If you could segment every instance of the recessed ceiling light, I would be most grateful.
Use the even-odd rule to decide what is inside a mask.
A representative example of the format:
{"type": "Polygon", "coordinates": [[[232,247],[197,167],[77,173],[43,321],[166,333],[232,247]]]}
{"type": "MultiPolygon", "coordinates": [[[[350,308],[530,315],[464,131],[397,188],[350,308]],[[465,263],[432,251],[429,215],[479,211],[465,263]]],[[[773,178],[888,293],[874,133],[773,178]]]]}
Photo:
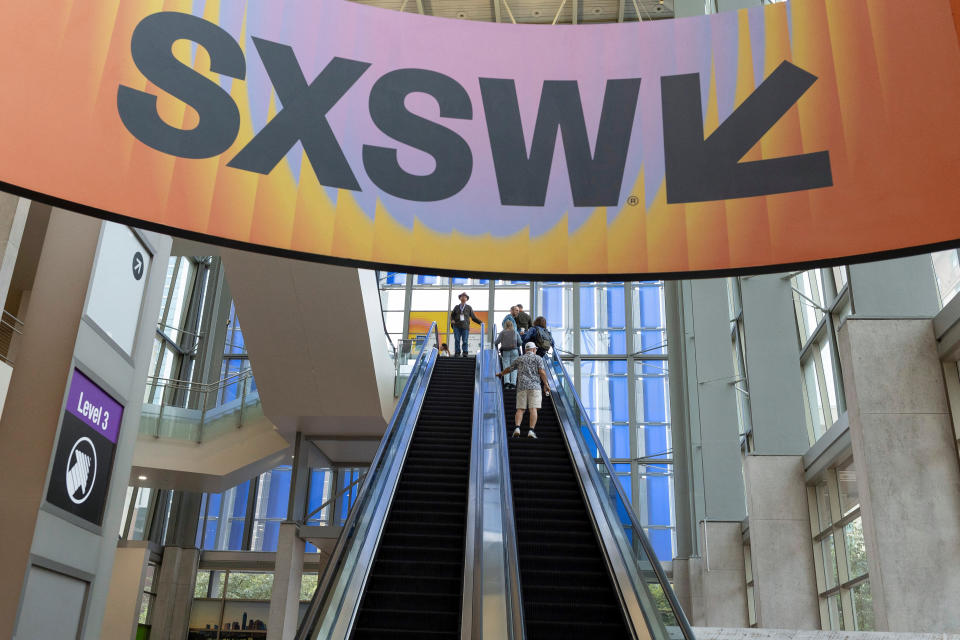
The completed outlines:
{"type": "Polygon", "coordinates": [[[143,475],[139,475],[138,478],[138,480],[143,481],[147,480],[147,476],[143,475]]]}

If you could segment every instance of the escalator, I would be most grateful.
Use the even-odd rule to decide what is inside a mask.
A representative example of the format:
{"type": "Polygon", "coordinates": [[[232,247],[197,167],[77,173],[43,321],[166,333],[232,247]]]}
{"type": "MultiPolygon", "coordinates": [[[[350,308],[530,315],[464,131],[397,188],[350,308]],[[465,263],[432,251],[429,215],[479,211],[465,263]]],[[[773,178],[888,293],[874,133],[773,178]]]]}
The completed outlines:
{"type": "MultiPolygon", "coordinates": [[[[520,578],[527,638],[531,640],[570,638],[628,639],[632,637],[625,621],[583,498],[551,398],[544,397],[536,428],[537,440],[526,437],[529,413],[524,418],[523,437],[509,439],[509,461],[514,503],[520,578]]],[[[508,433],[512,431],[516,393],[505,390],[503,397],[508,433]]]]}
{"type": "Polygon", "coordinates": [[[376,638],[427,638],[521,640],[588,638],[644,640],[695,640],[673,593],[559,358],[545,361],[552,397],[545,397],[537,428],[538,439],[512,438],[515,392],[504,392],[498,378],[499,358],[483,339],[476,358],[438,358],[436,325],[418,344],[419,355],[359,495],[296,636],[297,640],[364,640],[376,638]]]}
{"type": "Polygon", "coordinates": [[[356,620],[351,637],[357,640],[380,638],[459,638],[467,491],[473,412],[474,358],[438,358],[420,412],[356,620]]]}

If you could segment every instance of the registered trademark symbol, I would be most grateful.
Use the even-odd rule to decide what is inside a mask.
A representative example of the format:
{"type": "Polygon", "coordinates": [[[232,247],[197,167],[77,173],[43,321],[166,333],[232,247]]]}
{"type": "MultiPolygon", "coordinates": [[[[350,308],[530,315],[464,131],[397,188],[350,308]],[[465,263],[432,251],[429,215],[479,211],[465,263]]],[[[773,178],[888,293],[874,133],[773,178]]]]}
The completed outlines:
{"type": "Polygon", "coordinates": [[[631,206],[635,206],[639,204],[639,198],[634,195],[630,195],[627,200],[627,204],[631,206]]]}

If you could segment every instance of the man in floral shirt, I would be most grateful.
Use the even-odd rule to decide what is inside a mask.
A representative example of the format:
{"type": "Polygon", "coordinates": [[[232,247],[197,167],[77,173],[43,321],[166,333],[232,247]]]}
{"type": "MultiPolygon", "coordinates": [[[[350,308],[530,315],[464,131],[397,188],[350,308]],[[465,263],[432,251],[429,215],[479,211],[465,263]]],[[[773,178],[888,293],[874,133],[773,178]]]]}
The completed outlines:
{"type": "Polygon", "coordinates": [[[528,408],[530,412],[530,425],[526,436],[533,439],[537,437],[534,432],[538,416],[538,410],[542,405],[541,382],[543,386],[544,394],[550,396],[542,358],[536,355],[537,347],[533,342],[527,342],[524,348],[524,354],[514,361],[512,365],[497,374],[498,378],[514,370],[518,372],[517,378],[515,428],[512,437],[519,437],[521,433],[520,426],[525,412],[528,408]]]}

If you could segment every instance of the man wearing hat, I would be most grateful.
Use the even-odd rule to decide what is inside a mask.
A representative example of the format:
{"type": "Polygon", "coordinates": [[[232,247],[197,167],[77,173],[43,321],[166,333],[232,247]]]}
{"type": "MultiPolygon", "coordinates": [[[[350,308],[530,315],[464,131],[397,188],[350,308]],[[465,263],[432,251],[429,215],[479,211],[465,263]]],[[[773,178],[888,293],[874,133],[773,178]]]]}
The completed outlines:
{"type": "Polygon", "coordinates": [[[469,296],[463,291],[459,296],[459,305],[455,306],[451,313],[451,322],[454,334],[455,356],[468,356],[468,338],[470,330],[470,320],[478,324],[482,324],[481,320],[476,317],[472,308],[467,302],[469,296]]]}

